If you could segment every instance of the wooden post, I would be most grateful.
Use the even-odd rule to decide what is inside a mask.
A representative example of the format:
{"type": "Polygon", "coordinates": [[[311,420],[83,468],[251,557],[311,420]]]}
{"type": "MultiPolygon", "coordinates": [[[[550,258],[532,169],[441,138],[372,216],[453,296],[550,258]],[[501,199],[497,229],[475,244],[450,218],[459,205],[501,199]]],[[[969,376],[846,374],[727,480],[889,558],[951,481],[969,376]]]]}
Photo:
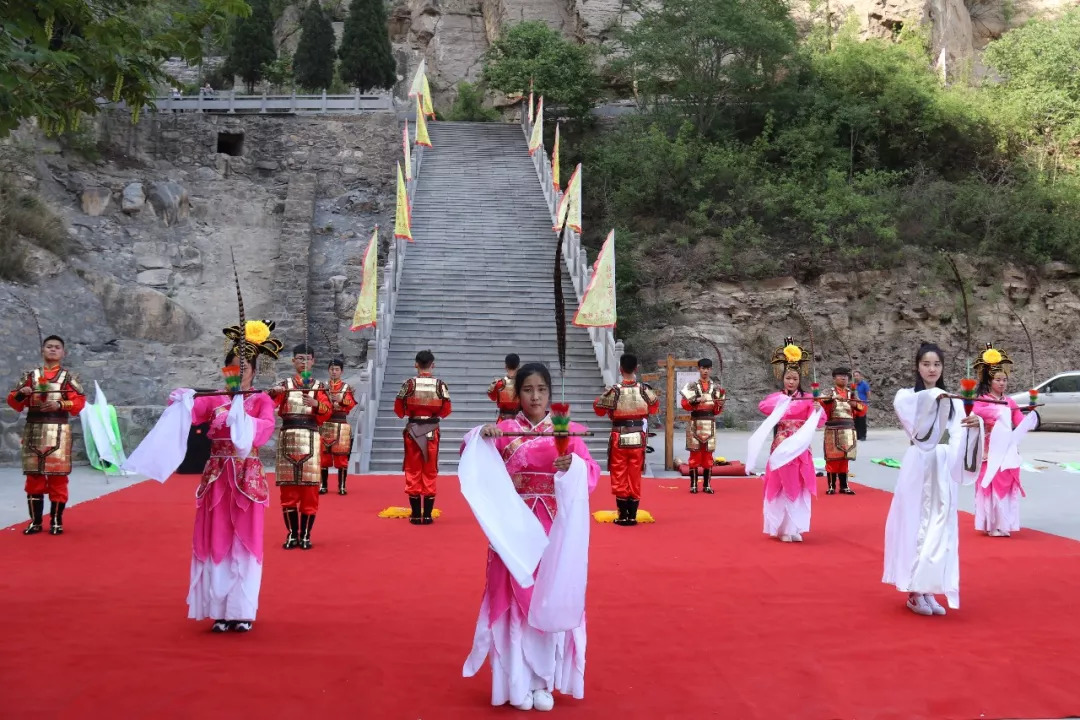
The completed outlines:
{"type": "Polygon", "coordinates": [[[674,470],[674,455],[673,451],[674,429],[676,406],[675,402],[676,386],[675,358],[669,353],[666,364],[666,399],[665,434],[665,470],[674,470]]]}

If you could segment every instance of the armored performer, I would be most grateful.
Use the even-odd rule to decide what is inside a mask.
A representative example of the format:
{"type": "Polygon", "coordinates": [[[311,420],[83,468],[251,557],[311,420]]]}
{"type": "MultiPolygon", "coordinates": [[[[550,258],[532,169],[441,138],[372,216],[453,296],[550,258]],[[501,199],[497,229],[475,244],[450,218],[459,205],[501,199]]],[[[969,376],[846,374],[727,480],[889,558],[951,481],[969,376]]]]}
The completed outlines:
{"type": "Polygon", "coordinates": [[[417,352],[415,359],[416,376],[404,382],[395,400],[394,410],[399,418],[409,418],[403,431],[405,490],[409,498],[411,511],[410,524],[431,524],[435,499],[440,435],[439,421],[451,413],[451,402],[447,384],[432,375],[435,359],[429,350],[417,352]]]}
{"type": "Polygon", "coordinates": [[[320,428],[322,440],[321,479],[319,494],[327,494],[328,477],[331,467],[337,470],[339,495],[346,495],[347,470],[353,442],[352,431],[347,418],[349,413],[357,404],[352,387],[342,380],[344,363],[342,359],[336,358],[329,363],[328,370],[330,379],[325,389],[331,404],[331,416],[320,428]]]}
{"type": "Polygon", "coordinates": [[[286,550],[298,547],[306,550],[312,547],[310,536],[319,505],[318,489],[321,477],[321,439],[319,427],[331,417],[332,406],[323,385],[310,376],[315,354],[310,346],[302,344],[293,349],[293,364],[297,374],[272,387],[269,392],[283,421],[278,438],[276,460],[276,484],[279,488],[287,536],[283,546],[286,550]]]}
{"type": "Polygon", "coordinates": [[[497,417],[496,422],[515,418],[520,410],[520,402],[515,391],[514,380],[520,362],[519,355],[511,353],[505,357],[505,375],[494,379],[489,386],[487,392],[489,399],[496,403],[497,409],[497,417]]]}
{"type": "Polygon", "coordinates": [[[696,495],[699,470],[703,477],[703,491],[708,494],[714,494],[711,485],[711,476],[716,446],[716,416],[722,412],[725,399],[725,391],[710,379],[712,361],[706,357],[698,360],[699,379],[684,386],[681,391],[681,407],[691,413],[691,419],[687,426],[686,437],[686,448],[689,452],[690,492],[696,495]]]}
{"type": "Polygon", "coordinates": [[[836,493],[838,480],[841,493],[852,495],[856,493],[848,486],[849,461],[856,459],[856,440],[855,418],[864,416],[868,410],[866,404],[861,402],[849,386],[851,372],[848,368],[840,367],[832,371],[834,386],[832,390],[822,396],[820,401],[827,417],[824,429],[824,456],[826,460],[827,486],[826,494],[831,495],[836,493]]]}
{"type": "Polygon", "coordinates": [[[69,420],[72,415],[79,415],[85,404],[85,395],[75,374],[61,366],[65,353],[64,340],[52,334],[43,341],[41,349],[44,365],[24,374],[7,398],[9,406],[18,412],[28,410],[22,441],[22,468],[26,476],[25,489],[31,523],[22,531],[26,536],[42,532],[44,497],[48,493],[50,500],[50,535],[61,535],[63,515],[68,498],[68,476],[71,471],[72,438],[69,420]]]}
{"type": "Polygon", "coordinates": [[[638,524],[636,518],[641,495],[641,478],[644,467],[647,444],[647,436],[644,425],[649,415],[656,414],[659,408],[658,394],[648,385],[636,379],[638,364],[636,356],[624,353],[620,358],[621,380],[619,384],[610,386],[594,403],[594,411],[599,416],[607,416],[611,419],[612,427],[608,448],[608,468],[611,479],[612,492],[616,498],[618,517],[614,522],[619,525],[630,526],[638,524]]]}

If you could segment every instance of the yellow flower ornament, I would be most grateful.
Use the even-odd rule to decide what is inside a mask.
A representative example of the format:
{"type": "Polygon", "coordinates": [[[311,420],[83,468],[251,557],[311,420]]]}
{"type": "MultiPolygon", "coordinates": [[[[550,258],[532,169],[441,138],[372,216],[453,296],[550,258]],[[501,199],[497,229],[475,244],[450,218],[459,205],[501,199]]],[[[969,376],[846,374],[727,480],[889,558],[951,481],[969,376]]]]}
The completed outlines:
{"type": "Polygon", "coordinates": [[[266,341],[270,336],[271,330],[263,321],[257,320],[248,320],[245,325],[245,338],[247,342],[258,345],[266,341]]]}
{"type": "Polygon", "coordinates": [[[784,346],[783,353],[787,361],[793,363],[799,362],[802,358],[803,354],[800,348],[792,344],[784,346]]]}
{"type": "Polygon", "coordinates": [[[997,350],[993,348],[985,350],[982,356],[982,361],[988,365],[996,365],[1002,362],[1003,358],[1002,354],[997,350]]]}

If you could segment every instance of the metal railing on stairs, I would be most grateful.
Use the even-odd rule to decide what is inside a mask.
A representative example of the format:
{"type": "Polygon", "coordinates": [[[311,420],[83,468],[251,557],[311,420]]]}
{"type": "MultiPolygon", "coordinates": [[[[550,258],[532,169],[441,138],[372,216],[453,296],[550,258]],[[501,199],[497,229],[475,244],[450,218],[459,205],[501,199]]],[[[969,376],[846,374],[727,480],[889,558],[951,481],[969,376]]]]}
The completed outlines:
{"type": "MultiPolygon", "coordinates": [[[[357,403],[357,410],[353,416],[354,449],[351,457],[352,471],[362,473],[369,473],[372,446],[384,374],[389,350],[390,340],[408,243],[404,240],[394,238],[391,242],[389,255],[382,269],[377,301],[377,315],[374,335],[369,341],[366,363],[356,382],[352,383],[357,403]]],[[[406,182],[410,207],[413,202],[423,158],[424,146],[413,143],[411,147],[412,179],[406,182]]]]}
{"type": "MultiPolygon", "coordinates": [[[[589,327],[588,332],[606,385],[619,383],[619,360],[624,351],[624,344],[615,338],[612,329],[589,327]]],[[[582,247],[580,236],[568,227],[564,235],[563,257],[565,265],[571,277],[579,305],[592,275],[592,266],[589,262],[586,250],[582,247]]],[[[554,224],[558,206],[564,193],[554,187],[552,176],[551,161],[542,140],[540,147],[531,157],[554,224]]],[[[533,129],[528,117],[525,99],[522,104],[521,126],[527,140],[531,137],[533,129]]]]}

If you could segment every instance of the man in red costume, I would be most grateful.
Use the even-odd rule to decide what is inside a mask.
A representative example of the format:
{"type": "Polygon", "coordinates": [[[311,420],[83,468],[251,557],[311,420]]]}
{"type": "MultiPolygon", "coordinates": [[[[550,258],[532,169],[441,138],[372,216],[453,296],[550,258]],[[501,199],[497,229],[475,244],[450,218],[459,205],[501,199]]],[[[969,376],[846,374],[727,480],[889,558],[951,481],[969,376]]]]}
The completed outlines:
{"type": "Polygon", "coordinates": [[[22,441],[22,466],[26,477],[25,490],[27,494],[30,523],[23,531],[26,536],[42,532],[44,496],[48,493],[50,500],[50,535],[63,534],[62,522],[64,509],[68,500],[68,476],[71,471],[72,438],[69,423],[70,416],[79,414],[85,405],[85,396],[76,375],[60,366],[65,354],[65,342],[55,334],[44,339],[42,346],[43,367],[34,369],[24,374],[7,398],[9,406],[18,412],[28,410],[22,441]]]}
{"type": "Polygon", "coordinates": [[[331,417],[332,405],[322,384],[309,375],[314,363],[313,348],[302,344],[294,348],[293,357],[295,375],[276,385],[268,391],[283,421],[278,437],[276,463],[276,484],[279,488],[287,535],[283,549],[299,547],[306,550],[312,547],[310,536],[319,505],[319,489],[321,477],[321,437],[318,428],[331,417]]]}
{"type": "Polygon", "coordinates": [[[710,380],[712,361],[706,357],[698,360],[699,379],[686,385],[681,391],[681,407],[691,413],[691,419],[687,426],[686,448],[691,454],[688,462],[691,482],[690,492],[696,495],[699,470],[703,475],[703,491],[708,494],[714,493],[710,483],[716,445],[716,416],[722,412],[725,396],[723,389],[716,383],[710,380]]]}
{"type": "Polygon", "coordinates": [[[405,491],[409,497],[411,511],[410,524],[431,524],[435,498],[440,435],[439,421],[451,413],[451,403],[448,387],[443,381],[433,376],[434,356],[429,350],[417,352],[415,359],[416,377],[405,380],[395,400],[394,410],[399,418],[409,418],[403,432],[404,454],[405,491]]]}
{"type": "Polygon", "coordinates": [[[489,399],[496,403],[498,411],[496,422],[514,418],[520,410],[520,402],[514,389],[514,380],[520,361],[518,354],[508,354],[505,359],[505,375],[494,379],[490,385],[487,392],[489,399]]]}
{"type": "Polygon", "coordinates": [[[848,368],[841,367],[833,370],[834,388],[822,397],[820,401],[827,417],[824,429],[824,453],[826,461],[827,485],[826,495],[836,494],[838,480],[841,493],[851,495],[856,494],[848,485],[849,462],[856,458],[857,435],[856,431],[855,418],[866,416],[867,407],[849,387],[850,372],[848,368]]]}
{"type": "Polygon", "coordinates": [[[612,491],[616,498],[618,514],[615,524],[626,526],[637,525],[637,513],[641,495],[641,480],[647,445],[647,436],[643,425],[649,415],[656,414],[659,408],[659,398],[655,391],[648,385],[637,380],[636,375],[638,364],[636,356],[624,353],[620,358],[621,382],[608,388],[594,403],[594,411],[599,416],[609,416],[612,426],[608,449],[608,468],[611,479],[612,491]]]}
{"type": "Polygon", "coordinates": [[[322,448],[320,494],[327,494],[328,477],[331,467],[337,470],[339,495],[346,495],[347,470],[352,448],[352,430],[348,420],[348,414],[357,404],[351,385],[342,380],[344,361],[338,357],[329,362],[328,370],[330,379],[325,389],[332,405],[332,416],[321,426],[322,448]]]}

